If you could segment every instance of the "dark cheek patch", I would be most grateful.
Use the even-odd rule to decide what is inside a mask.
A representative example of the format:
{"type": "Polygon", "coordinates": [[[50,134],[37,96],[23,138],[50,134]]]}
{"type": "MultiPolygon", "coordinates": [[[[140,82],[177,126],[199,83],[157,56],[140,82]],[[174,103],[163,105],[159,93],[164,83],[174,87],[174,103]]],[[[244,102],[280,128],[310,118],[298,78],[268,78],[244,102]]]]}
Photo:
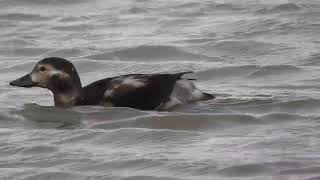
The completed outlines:
{"type": "Polygon", "coordinates": [[[63,92],[64,92],[72,88],[72,85],[69,79],[62,77],[58,74],[54,75],[50,78],[49,88],[50,88],[56,91],[63,92]]]}

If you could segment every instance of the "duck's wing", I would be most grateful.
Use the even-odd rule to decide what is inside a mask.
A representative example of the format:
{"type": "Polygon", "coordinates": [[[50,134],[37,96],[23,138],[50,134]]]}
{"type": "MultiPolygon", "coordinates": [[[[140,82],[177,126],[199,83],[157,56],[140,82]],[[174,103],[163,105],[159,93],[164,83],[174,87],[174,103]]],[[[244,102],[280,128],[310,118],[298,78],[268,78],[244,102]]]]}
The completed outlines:
{"type": "Polygon", "coordinates": [[[163,102],[167,101],[172,91],[177,80],[180,79],[183,74],[182,73],[178,74],[138,74],[126,75],[113,78],[109,83],[103,97],[105,102],[113,104],[114,106],[127,107],[135,108],[145,110],[152,110],[158,107],[163,102]]]}

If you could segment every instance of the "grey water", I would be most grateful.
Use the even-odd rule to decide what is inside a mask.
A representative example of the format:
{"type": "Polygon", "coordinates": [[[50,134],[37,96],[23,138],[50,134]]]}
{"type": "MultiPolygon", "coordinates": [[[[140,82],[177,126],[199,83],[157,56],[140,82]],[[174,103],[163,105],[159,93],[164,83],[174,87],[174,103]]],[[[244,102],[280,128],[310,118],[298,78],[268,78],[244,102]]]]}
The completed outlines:
{"type": "Polygon", "coordinates": [[[240,179],[253,180],[320,180],[320,1],[314,0],[172,0],[88,0],[0,0],[0,167],[0,180],[54,180],[58,179],[75,180],[222,180],[240,179]],[[29,72],[39,59],[51,56],[65,57],[74,63],[84,85],[101,78],[131,73],[143,73],[195,71],[191,76],[197,79],[196,85],[201,89],[218,97],[214,100],[181,106],[170,112],[142,111],[126,108],[84,107],[61,109],[53,107],[53,98],[47,90],[37,88],[29,89],[10,87],[8,82],[29,72]]]}

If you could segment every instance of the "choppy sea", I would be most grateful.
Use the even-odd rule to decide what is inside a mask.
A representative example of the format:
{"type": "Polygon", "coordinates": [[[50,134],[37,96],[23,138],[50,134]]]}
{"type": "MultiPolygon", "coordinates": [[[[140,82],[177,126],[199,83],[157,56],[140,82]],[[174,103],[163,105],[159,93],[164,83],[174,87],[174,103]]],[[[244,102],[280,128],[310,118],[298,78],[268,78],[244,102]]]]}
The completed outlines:
{"type": "Polygon", "coordinates": [[[0,180],[198,180],[230,180],[234,179],[253,180],[320,180],[320,1],[314,0],[155,0],[0,0],[0,180]],[[10,87],[8,82],[29,72],[37,61],[50,55],[66,58],[74,63],[84,85],[102,78],[131,73],[142,73],[196,71],[191,77],[198,79],[195,83],[202,90],[218,97],[214,100],[181,106],[171,112],[142,111],[126,108],[80,107],[61,109],[53,107],[53,98],[47,90],[37,88],[29,89],[10,87]]]}

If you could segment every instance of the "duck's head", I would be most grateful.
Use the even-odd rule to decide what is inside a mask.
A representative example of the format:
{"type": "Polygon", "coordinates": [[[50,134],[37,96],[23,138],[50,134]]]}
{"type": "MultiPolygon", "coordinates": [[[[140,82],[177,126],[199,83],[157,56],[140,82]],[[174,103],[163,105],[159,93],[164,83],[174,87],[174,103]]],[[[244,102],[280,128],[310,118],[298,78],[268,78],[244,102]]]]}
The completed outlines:
{"type": "Polygon", "coordinates": [[[56,100],[56,96],[61,95],[79,96],[81,89],[81,84],[80,79],[76,70],[72,63],[66,60],[67,59],[53,57],[43,59],[37,63],[31,72],[24,76],[15,80],[10,82],[10,85],[14,86],[23,87],[39,87],[46,88],[52,91],[55,96],[55,102],[56,100]]]}

